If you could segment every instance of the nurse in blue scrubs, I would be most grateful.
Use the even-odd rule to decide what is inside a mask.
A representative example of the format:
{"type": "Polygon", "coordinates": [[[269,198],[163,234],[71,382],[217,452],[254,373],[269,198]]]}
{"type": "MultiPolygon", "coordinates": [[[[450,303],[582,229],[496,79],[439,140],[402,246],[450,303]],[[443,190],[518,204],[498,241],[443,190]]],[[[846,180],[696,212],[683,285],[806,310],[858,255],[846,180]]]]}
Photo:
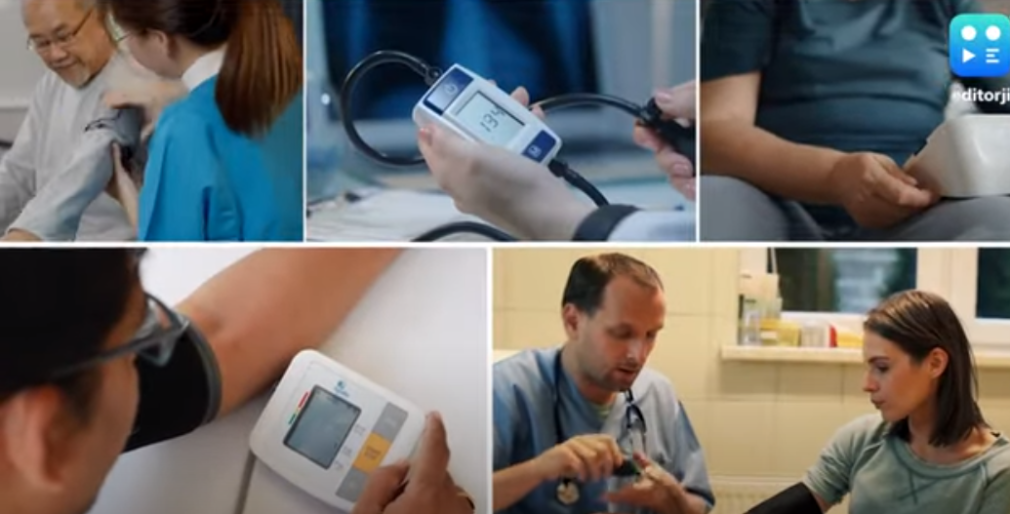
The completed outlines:
{"type": "Polygon", "coordinates": [[[548,514],[604,512],[674,514],[703,514],[711,511],[715,503],[702,450],[686,412],[668,378],[644,367],[667,315],[661,279],[651,267],[629,256],[614,253],[580,258],[572,267],[564,293],[561,313],[568,341],[558,348],[529,350],[497,363],[493,369],[494,469],[494,512],[508,514],[548,514]],[[642,470],[658,467],[666,471],[667,480],[650,482],[648,476],[639,477],[639,488],[658,488],[654,505],[631,499],[636,478],[622,477],[617,468],[633,462],[642,470]],[[637,453],[646,459],[633,459],[637,453]]]}
{"type": "Polygon", "coordinates": [[[150,143],[148,159],[139,196],[138,240],[147,241],[303,241],[302,52],[291,24],[276,0],[164,0],[141,2],[130,0],[102,0],[121,29],[130,53],[139,63],[162,77],[182,80],[190,94],[162,111],[150,143]]]}

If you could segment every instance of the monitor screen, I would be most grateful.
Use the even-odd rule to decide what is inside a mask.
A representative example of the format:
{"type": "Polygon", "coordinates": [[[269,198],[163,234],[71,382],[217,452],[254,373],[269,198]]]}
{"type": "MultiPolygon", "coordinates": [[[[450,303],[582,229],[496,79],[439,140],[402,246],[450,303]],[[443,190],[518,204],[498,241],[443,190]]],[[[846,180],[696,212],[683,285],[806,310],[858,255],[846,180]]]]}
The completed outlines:
{"type": "Polygon", "coordinates": [[[330,467],[350,432],[361,412],[359,408],[318,386],[313,390],[285,439],[283,444],[326,470],[330,467]]]}
{"type": "MultiPolygon", "coordinates": [[[[590,2],[586,0],[464,0],[430,0],[422,2],[406,2],[402,0],[345,0],[338,2],[322,2],[323,18],[330,77],[338,89],[347,74],[361,59],[378,50],[404,51],[444,70],[458,63],[491,80],[507,92],[524,85],[534,100],[575,92],[599,92],[590,2]]],[[[391,65],[374,69],[361,81],[354,98],[355,116],[361,119],[386,119],[409,118],[412,108],[428,88],[418,76],[404,67],[391,65]]]]}
{"type": "Polygon", "coordinates": [[[473,134],[490,144],[498,146],[506,146],[523,129],[524,124],[481,93],[477,92],[459,110],[455,115],[462,125],[473,134]]]}

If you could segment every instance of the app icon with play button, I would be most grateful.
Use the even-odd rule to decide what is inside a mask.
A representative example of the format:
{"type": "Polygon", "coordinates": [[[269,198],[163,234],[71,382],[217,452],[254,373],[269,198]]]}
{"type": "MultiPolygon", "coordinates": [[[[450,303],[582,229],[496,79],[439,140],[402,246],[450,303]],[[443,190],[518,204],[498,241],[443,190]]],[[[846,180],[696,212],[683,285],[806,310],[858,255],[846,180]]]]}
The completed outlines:
{"type": "Polygon", "coordinates": [[[951,22],[949,29],[949,57],[951,69],[955,75],[966,78],[977,77],[997,77],[1010,74],[1010,18],[1001,14],[963,14],[955,17],[951,22]]]}

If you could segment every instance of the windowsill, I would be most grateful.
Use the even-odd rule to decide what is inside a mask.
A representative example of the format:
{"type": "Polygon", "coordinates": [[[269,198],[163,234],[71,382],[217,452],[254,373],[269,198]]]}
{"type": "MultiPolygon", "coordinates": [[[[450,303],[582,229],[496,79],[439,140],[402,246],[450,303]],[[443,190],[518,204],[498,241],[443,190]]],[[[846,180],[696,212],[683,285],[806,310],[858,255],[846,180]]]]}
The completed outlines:
{"type": "MultiPolygon", "coordinates": [[[[826,364],[859,365],[863,363],[861,350],[846,348],[813,348],[791,347],[755,346],[723,346],[721,350],[721,360],[737,362],[814,364],[826,364]]],[[[977,367],[988,369],[1010,369],[1010,352],[996,352],[990,351],[975,351],[975,359],[977,367]]]]}
{"type": "Polygon", "coordinates": [[[520,352],[516,350],[509,350],[493,349],[492,354],[493,362],[499,362],[520,352]]]}

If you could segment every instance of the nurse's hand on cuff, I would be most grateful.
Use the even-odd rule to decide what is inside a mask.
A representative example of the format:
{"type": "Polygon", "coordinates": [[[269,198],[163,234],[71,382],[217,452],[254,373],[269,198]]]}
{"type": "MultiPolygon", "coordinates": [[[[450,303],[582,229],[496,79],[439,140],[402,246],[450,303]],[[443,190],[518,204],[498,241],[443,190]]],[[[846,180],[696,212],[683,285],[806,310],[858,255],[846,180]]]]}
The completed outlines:
{"type": "Polygon", "coordinates": [[[454,483],[448,472],[448,467],[450,455],[445,427],[439,414],[430,414],[426,421],[426,427],[413,461],[400,463],[381,468],[372,473],[351,514],[472,514],[475,510],[472,501],[454,483]]]}
{"type": "Polygon", "coordinates": [[[643,455],[635,453],[634,459],[642,470],[642,475],[636,482],[621,489],[608,493],[604,499],[609,502],[647,509],[660,514],[687,514],[690,508],[687,503],[686,492],[680,483],[660,466],[654,463],[643,455]]]}
{"type": "Polygon", "coordinates": [[[113,143],[112,154],[114,168],[112,177],[106,189],[107,193],[121,204],[133,228],[137,229],[139,225],[138,219],[139,215],[139,194],[137,186],[131,177],[131,170],[127,170],[123,162],[121,149],[118,144],[113,143]]]}
{"type": "Polygon", "coordinates": [[[131,108],[141,108],[144,113],[144,125],[141,136],[142,141],[146,141],[152,133],[162,112],[165,107],[186,95],[188,91],[184,84],[178,81],[160,80],[160,79],[135,83],[118,89],[111,90],[104,95],[104,101],[107,107],[116,109],[131,108]]]}
{"type": "MultiPolygon", "coordinates": [[[[660,139],[654,132],[641,126],[636,126],[634,130],[634,139],[637,144],[655,152],[657,165],[666,172],[673,187],[689,200],[694,202],[696,195],[696,180],[691,162],[684,156],[677,153],[660,139]]],[[[663,112],[665,118],[685,122],[694,122],[696,118],[696,83],[692,81],[667,89],[662,89],[655,92],[654,96],[657,105],[663,112]]]]}
{"type": "MultiPolygon", "coordinates": [[[[578,198],[563,181],[552,174],[549,169],[515,153],[483,143],[467,141],[449,131],[433,126],[425,126],[419,131],[419,144],[422,155],[439,186],[452,197],[461,212],[477,216],[523,239],[564,241],[572,239],[578,226],[594,209],[593,205],[578,198]]],[[[511,96],[521,103],[528,106],[529,96],[525,89],[519,88],[511,96]]],[[[542,110],[534,109],[535,114],[542,117],[542,110]]]]}

